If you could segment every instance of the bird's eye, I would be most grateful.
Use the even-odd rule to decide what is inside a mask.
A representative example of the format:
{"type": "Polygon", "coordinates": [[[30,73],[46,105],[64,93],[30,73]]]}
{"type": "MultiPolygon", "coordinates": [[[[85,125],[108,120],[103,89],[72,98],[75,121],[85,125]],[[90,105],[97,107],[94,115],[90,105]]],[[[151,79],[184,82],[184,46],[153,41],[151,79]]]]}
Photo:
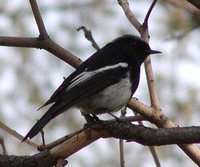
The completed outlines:
{"type": "Polygon", "coordinates": [[[131,44],[132,46],[136,46],[136,42],[132,42],[131,44]]]}

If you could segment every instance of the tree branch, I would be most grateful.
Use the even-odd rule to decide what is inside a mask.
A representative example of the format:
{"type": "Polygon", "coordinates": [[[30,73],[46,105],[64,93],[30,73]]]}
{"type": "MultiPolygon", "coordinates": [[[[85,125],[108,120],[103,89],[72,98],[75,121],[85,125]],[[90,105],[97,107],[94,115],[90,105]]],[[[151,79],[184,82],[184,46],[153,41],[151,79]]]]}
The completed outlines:
{"type": "MultiPolygon", "coordinates": [[[[41,37],[47,35],[46,30],[44,26],[42,26],[43,22],[39,21],[36,21],[37,23],[40,34],[39,38],[34,38],[12,37],[0,37],[0,45],[5,46],[26,47],[39,48],[44,49],[51,53],[55,56],[66,62],[72,66],[76,68],[81,64],[81,60],[74,55],[57,44],[49,38],[45,39],[41,37]]],[[[159,108],[158,101],[156,103],[155,98],[152,98],[151,101],[155,100],[152,103],[154,108],[145,105],[137,101],[133,100],[129,101],[129,107],[133,109],[142,115],[146,119],[154,123],[159,127],[171,128],[177,126],[173,122],[168,119],[159,108]]],[[[70,155],[78,150],[82,147],[87,145],[101,137],[100,132],[96,130],[92,129],[93,130],[89,132],[90,142],[84,137],[88,137],[85,132],[81,132],[83,133],[62,143],[69,147],[68,149],[72,149],[72,141],[74,141],[77,146],[73,150],[69,150],[72,151],[67,153],[70,155]],[[78,143],[81,136],[83,134],[83,140],[84,138],[86,142],[78,143]],[[90,132],[95,132],[93,133],[90,132]]],[[[147,32],[142,30],[141,25],[137,20],[131,11],[128,4],[127,0],[117,0],[122,7],[127,17],[134,26],[140,33],[142,37],[148,41],[149,36],[147,32]]],[[[179,145],[186,153],[192,159],[200,166],[200,151],[195,145],[179,144],[179,145]]],[[[59,150],[63,155],[62,144],[52,149],[50,155],[49,163],[53,161],[58,158],[59,154],[59,150]],[[57,158],[52,158],[53,156],[57,158]]],[[[139,141],[145,145],[145,140],[141,141],[136,136],[131,138],[131,141],[139,141]]],[[[150,59],[145,61],[145,64],[151,64],[150,59]]],[[[151,75],[149,82],[155,84],[151,81],[154,81],[151,75]]],[[[36,20],[39,20],[40,16],[39,14],[33,14],[39,18],[36,20]]],[[[153,74],[150,69],[145,71],[150,71],[148,75],[153,74]]],[[[183,140],[178,143],[189,143],[183,140]]],[[[33,3],[32,7],[33,13],[35,9],[33,3]]],[[[103,137],[108,137],[108,135],[105,131],[105,136],[103,137]]],[[[155,97],[156,96],[150,93],[151,97],[155,97]]],[[[49,157],[47,154],[42,157],[49,157]]],[[[3,164],[0,158],[0,164],[3,164]]],[[[166,132],[170,129],[165,129],[166,132]]],[[[30,0],[33,2],[34,4],[34,0],[30,0]]],[[[149,88],[151,90],[155,88],[149,88]]],[[[177,129],[180,131],[181,128],[177,129]]],[[[158,144],[163,144],[162,142],[158,144]]],[[[153,130],[152,133],[156,130],[153,130]]]]}
{"type": "MultiPolygon", "coordinates": [[[[57,146],[70,138],[76,134],[82,131],[83,130],[80,130],[76,131],[72,133],[60,138],[56,140],[51,143],[45,145],[45,149],[49,150],[57,146]]],[[[126,122],[133,122],[143,121],[147,120],[142,117],[143,116],[138,115],[136,116],[129,116],[120,118],[121,121],[126,122]]],[[[37,149],[40,151],[44,151],[44,149],[43,145],[39,145],[37,149]]],[[[108,121],[112,122],[114,122],[117,120],[113,119],[108,121]]]]}
{"type": "Polygon", "coordinates": [[[47,32],[41,16],[40,13],[36,0],[30,0],[30,2],[33,14],[35,18],[36,24],[37,22],[38,29],[40,33],[40,37],[43,38],[48,38],[48,34],[47,32]]]}
{"type": "Polygon", "coordinates": [[[2,148],[3,152],[1,153],[4,155],[8,155],[8,154],[5,144],[3,137],[0,136],[0,144],[2,148]]]}
{"type": "MultiPolygon", "coordinates": [[[[25,138],[14,130],[10,128],[0,121],[0,128],[7,132],[8,133],[21,141],[23,140],[21,139],[25,138]]],[[[31,141],[26,141],[24,142],[35,148],[35,149],[40,146],[36,144],[31,141]]]]}
{"type": "Polygon", "coordinates": [[[154,0],[151,5],[146,15],[143,23],[142,25],[146,30],[148,27],[148,21],[151,13],[157,1],[158,0],[154,0]]]}
{"type": "MultiPolygon", "coordinates": [[[[151,107],[147,106],[144,104],[136,100],[132,99],[129,102],[128,107],[129,107],[141,115],[149,121],[153,123],[159,127],[164,128],[172,128],[177,127],[177,125],[171,121],[171,120],[167,118],[161,110],[157,110],[151,107]]],[[[192,144],[182,144],[177,145],[194,161],[197,165],[200,165],[200,151],[198,147],[196,145],[192,144]]]]}
{"type": "Polygon", "coordinates": [[[132,12],[129,7],[129,4],[127,0],[118,0],[118,3],[122,8],[126,16],[131,23],[138,32],[140,33],[142,26],[136,18],[132,12]]]}
{"type": "Polygon", "coordinates": [[[73,54],[67,50],[60,46],[49,38],[42,39],[40,38],[19,37],[18,37],[0,37],[0,45],[3,46],[9,46],[20,47],[37,48],[44,49],[51,53],[55,56],[67,63],[71,65],[72,67],[76,68],[82,63],[81,59],[80,59],[73,54]]]}
{"type": "Polygon", "coordinates": [[[86,26],[82,26],[78,28],[77,31],[83,30],[84,34],[86,39],[91,42],[92,46],[97,50],[101,49],[100,48],[94,39],[92,35],[92,32],[85,27],[86,26]]]}
{"type": "MultiPolygon", "coordinates": [[[[147,107],[147,108],[135,101],[131,100],[128,105],[131,108],[137,108],[136,111],[140,114],[145,118],[146,118],[150,121],[155,123],[158,127],[172,128],[176,126],[172,121],[168,119],[160,109],[158,97],[155,84],[154,82],[153,69],[152,71],[151,61],[150,57],[147,57],[144,63],[145,65],[145,69],[147,80],[150,96],[151,104],[152,108],[147,107]],[[156,119],[155,119],[154,115],[161,116],[156,119]],[[150,115],[147,111],[147,110],[152,111],[150,115]]],[[[196,164],[200,165],[200,151],[197,146],[196,146],[192,144],[190,145],[178,145],[196,164]]],[[[139,27],[137,26],[141,25],[134,16],[132,20],[132,22],[131,20],[132,25],[136,28],[144,40],[148,42],[149,39],[148,26],[147,29],[139,27]]],[[[119,0],[117,1],[122,3],[118,3],[122,6],[123,1],[125,7],[122,7],[128,19],[130,20],[130,16],[133,16],[132,12],[129,8],[128,3],[127,1],[119,0]]],[[[150,18],[148,17],[146,15],[146,18],[150,18]]],[[[150,6],[154,6],[153,4],[150,6]]],[[[146,23],[148,20],[146,19],[146,23]]],[[[153,3],[155,2],[154,0],[153,3]]]]}
{"type": "MultiPolygon", "coordinates": [[[[155,163],[156,167],[161,167],[160,161],[159,160],[158,155],[154,146],[148,146],[150,151],[155,163]]],[[[142,121],[138,121],[139,125],[143,125],[144,126],[143,122],[142,121]]],[[[133,111],[133,113],[136,115],[140,115],[138,114],[137,113],[133,111]]]]}
{"type": "Polygon", "coordinates": [[[200,1],[198,0],[186,0],[197,8],[200,9],[200,1]]]}
{"type": "Polygon", "coordinates": [[[173,144],[180,143],[178,144],[187,143],[194,143],[200,141],[200,127],[194,127],[178,128],[180,127],[164,129],[163,128],[159,129],[155,129],[149,128],[139,125],[135,125],[131,123],[114,121],[101,121],[88,127],[80,131],[59,145],[50,150],[50,153],[55,156],[59,156],[61,158],[66,158],[74,153],[79,150],[102,137],[104,138],[108,138],[112,137],[126,140],[130,142],[134,141],[142,144],[151,146],[154,145],[160,145],[173,144]]]}
{"type": "MultiPolygon", "coordinates": [[[[154,80],[154,75],[151,60],[150,56],[149,56],[145,59],[144,63],[146,76],[148,88],[150,97],[151,105],[153,107],[159,110],[160,108],[159,101],[157,93],[156,86],[154,80]]],[[[151,13],[157,1],[158,0],[154,0],[151,5],[146,15],[143,23],[142,26],[140,34],[143,39],[148,43],[149,43],[149,38],[150,38],[148,26],[148,21],[151,13]]]]}
{"type": "MultiPolygon", "coordinates": [[[[70,138],[51,150],[39,153],[32,156],[0,156],[0,164],[7,164],[12,162],[12,166],[15,167],[15,166],[19,167],[23,164],[24,166],[45,167],[51,166],[56,164],[58,159],[64,159],[78,151],[84,147],[97,140],[102,137],[104,138],[108,138],[112,137],[126,140],[129,142],[137,142],[143,145],[149,145],[147,146],[158,145],[175,144],[196,143],[200,141],[200,127],[186,127],[180,128],[180,127],[164,129],[162,128],[158,129],[154,129],[139,125],[135,125],[131,123],[114,121],[100,121],[78,132],[72,136],[70,138]],[[10,161],[12,157],[12,161],[10,161]]],[[[2,167],[6,167],[10,165],[6,165],[2,167]]]]}

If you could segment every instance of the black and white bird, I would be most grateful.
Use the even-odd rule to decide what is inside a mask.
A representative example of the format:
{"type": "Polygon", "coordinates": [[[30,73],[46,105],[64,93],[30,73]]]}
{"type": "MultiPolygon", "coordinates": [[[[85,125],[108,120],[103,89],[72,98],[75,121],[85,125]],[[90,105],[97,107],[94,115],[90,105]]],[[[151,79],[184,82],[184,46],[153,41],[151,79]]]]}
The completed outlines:
{"type": "Polygon", "coordinates": [[[124,107],[128,102],[136,90],[138,86],[140,77],[140,67],[143,62],[148,55],[153,54],[162,53],[158,51],[152,50],[148,44],[140,38],[136,36],[132,35],[123,35],[109,43],[95,53],[80,65],[79,68],[63,81],[63,82],[57,89],[50,98],[41,108],[49,104],[54,103],[32,128],[24,138],[23,141],[27,139],[27,138],[31,139],[50,121],[54,118],[68,109],[72,107],[76,107],[80,109],[85,115],[89,114],[96,115],[104,113],[109,113],[117,111],[124,107]]]}

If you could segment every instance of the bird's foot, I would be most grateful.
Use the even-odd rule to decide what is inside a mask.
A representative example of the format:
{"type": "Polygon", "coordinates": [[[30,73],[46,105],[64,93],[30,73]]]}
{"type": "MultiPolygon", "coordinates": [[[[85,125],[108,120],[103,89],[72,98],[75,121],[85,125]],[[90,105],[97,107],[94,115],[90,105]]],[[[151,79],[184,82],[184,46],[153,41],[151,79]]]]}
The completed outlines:
{"type": "Polygon", "coordinates": [[[110,115],[117,121],[120,122],[124,122],[122,119],[118,117],[111,113],[107,113],[110,115]]]}
{"type": "Polygon", "coordinates": [[[86,127],[89,126],[93,125],[93,124],[98,122],[101,121],[95,114],[83,114],[83,113],[81,114],[85,117],[86,121],[85,127],[86,125],[86,127]]]}

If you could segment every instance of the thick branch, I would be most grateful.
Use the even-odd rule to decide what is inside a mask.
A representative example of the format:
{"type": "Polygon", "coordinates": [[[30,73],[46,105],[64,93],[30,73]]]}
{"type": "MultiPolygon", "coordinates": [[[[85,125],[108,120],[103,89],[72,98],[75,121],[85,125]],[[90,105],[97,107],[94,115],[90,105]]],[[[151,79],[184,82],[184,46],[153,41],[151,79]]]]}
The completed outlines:
{"type": "Polygon", "coordinates": [[[166,128],[156,129],[148,128],[144,126],[140,125],[136,125],[129,123],[122,123],[116,122],[112,123],[108,122],[104,122],[100,124],[93,127],[96,130],[100,133],[101,133],[104,138],[111,137],[122,139],[129,141],[134,141],[139,143],[143,145],[149,145],[147,146],[157,145],[176,144],[197,143],[200,141],[200,127],[189,127],[179,128],[181,127],[172,128],[164,129],[166,128]]]}
{"type": "MultiPolygon", "coordinates": [[[[45,145],[45,149],[48,149],[49,150],[57,146],[70,138],[81,131],[83,130],[78,130],[78,131],[71,133],[67,135],[56,140],[51,143],[45,145]]],[[[142,121],[146,121],[142,116],[138,115],[136,116],[131,116],[125,117],[121,117],[120,120],[126,122],[133,122],[142,121]]],[[[39,145],[41,146],[38,146],[38,150],[41,151],[45,150],[44,149],[43,145],[39,145]]],[[[108,120],[111,122],[115,122],[116,120],[114,119],[112,120],[108,120]]]]}
{"type": "Polygon", "coordinates": [[[66,158],[91,143],[97,140],[102,137],[105,138],[112,137],[120,139],[124,139],[130,141],[134,141],[140,143],[144,145],[160,145],[171,144],[194,143],[200,141],[200,127],[179,128],[179,127],[174,128],[162,129],[153,129],[138,125],[133,125],[135,124],[125,122],[111,121],[102,121],[84,129],[54,148],[50,150],[51,154],[60,158],[66,158]]]}
{"type": "MultiPolygon", "coordinates": [[[[135,111],[151,122],[155,124],[159,127],[166,128],[172,128],[177,127],[177,125],[167,118],[161,110],[157,110],[151,107],[147,106],[144,104],[139,102],[139,101],[131,99],[129,102],[128,106],[135,111]]],[[[197,165],[200,165],[200,151],[198,147],[196,145],[192,144],[181,144],[177,145],[194,161],[197,165]]]]}
{"type": "Polygon", "coordinates": [[[20,37],[0,37],[0,45],[3,46],[9,46],[20,47],[37,48],[44,49],[48,51],[54,55],[55,56],[67,63],[76,68],[80,65],[82,61],[70,52],[67,50],[63,48],[49,38],[40,38],[20,37]]]}
{"type": "Polygon", "coordinates": [[[200,127],[192,127],[178,128],[180,127],[165,129],[154,129],[145,127],[140,125],[136,125],[129,123],[125,122],[111,121],[101,121],[97,123],[80,131],[69,139],[49,151],[36,154],[32,156],[0,156],[0,163],[5,165],[2,167],[7,167],[12,164],[13,167],[17,166],[18,167],[24,165],[23,167],[29,166],[39,167],[43,166],[44,167],[55,165],[58,159],[66,158],[79,150],[102,137],[105,138],[112,137],[126,140],[130,142],[136,142],[140,143],[144,145],[162,145],[171,144],[196,143],[200,141],[200,127]]]}

